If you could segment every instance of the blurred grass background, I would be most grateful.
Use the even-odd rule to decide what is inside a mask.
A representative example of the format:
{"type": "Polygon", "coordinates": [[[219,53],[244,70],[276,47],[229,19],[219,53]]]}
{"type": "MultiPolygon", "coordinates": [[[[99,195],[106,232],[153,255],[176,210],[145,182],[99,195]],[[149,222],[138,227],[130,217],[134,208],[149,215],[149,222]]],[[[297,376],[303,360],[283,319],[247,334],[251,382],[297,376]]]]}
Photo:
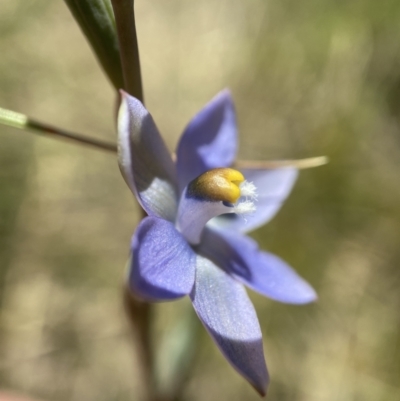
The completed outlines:
{"type": "MultiPolygon", "coordinates": [[[[236,100],[241,136],[240,158],[269,159],[294,158],[328,155],[330,165],[301,172],[299,182],[277,218],[253,234],[263,247],[283,257],[316,287],[320,298],[317,304],[300,307],[282,305],[251,293],[263,328],[265,352],[272,379],[268,399],[283,401],[391,401],[400,400],[400,173],[400,2],[393,0],[358,0],[350,2],[329,0],[201,0],[137,0],[137,20],[146,102],[172,151],[189,118],[223,87],[230,87],[236,100]]],[[[121,287],[130,239],[140,214],[121,176],[114,155],[33,135],[0,126],[0,386],[49,401],[140,400],[143,388],[121,302],[121,287]]],[[[50,123],[106,139],[114,140],[114,94],[63,1],[45,0],[2,0],[0,12],[0,105],[50,123]]],[[[258,400],[256,393],[227,364],[205,333],[196,345],[199,354],[184,393],[189,400],[258,400]]],[[[188,301],[157,305],[157,334],[167,333],[188,301]]]]}

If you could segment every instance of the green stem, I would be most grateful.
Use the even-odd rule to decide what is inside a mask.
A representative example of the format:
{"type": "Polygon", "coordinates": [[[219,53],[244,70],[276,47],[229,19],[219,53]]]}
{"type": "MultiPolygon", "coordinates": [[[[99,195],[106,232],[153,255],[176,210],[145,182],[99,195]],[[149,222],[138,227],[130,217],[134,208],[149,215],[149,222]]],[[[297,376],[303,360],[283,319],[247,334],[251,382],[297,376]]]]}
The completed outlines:
{"type": "MultiPolygon", "coordinates": [[[[111,0],[114,13],[120,52],[121,63],[124,80],[124,89],[130,94],[134,96],[144,103],[138,45],[136,31],[134,8],[133,0],[111,0]]],[[[145,387],[147,392],[146,397],[148,401],[157,401],[157,393],[154,387],[154,359],[153,350],[151,342],[151,322],[153,305],[137,300],[130,292],[128,287],[124,288],[124,303],[132,328],[136,335],[139,355],[143,372],[145,387]]],[[[143,218],[146,216],[143,210],[143,218]]]]}
{"type": "Polygon", "coordinates": [[[68,131],[40,122],[32,119],[23,114],[2,108],[0,108],[0,124],[9,126],[23,130],[30,130],[36,133],[47,136],[51,136],[56,138],[60,138],[77,143],[87,145],[99,149],[111,152],[117,152],[117,146],[113,143],[107,142],[68,131]]]}
{"type": "Polygon", "coordinates": [[[144,386],[147,392],[146,397],[148,401],[156,401],[156,393],[154,387],[154,378],[153,374],[154,368],[154,358],[151,340],[151,323],[153,306],[149,303],[140,301],[132,295],[127,285],[124,286],[123,293],[123,297],[125,309],[135,336],[138,355],[141,362],[140,366],[142,369],[143,380],[145,384],[144,386]]]}
{"type": "Polygon", "coordinates": [[[136,29],[133,0],[111,0],[114,12],[120,52],[121,62],[124,80],[124,89],[132,95],[143,102],[144,98],[143,94],[141,74],[139,54],[136,29]]]}
{"type": "Polygon", "coordinates": [[[123,87],[124,80],[123,78],[114,18],[110,3],[110,0],[64,0],[91,46],[105,72],[111,81],[114,87],[118,90],[123,87]]]}

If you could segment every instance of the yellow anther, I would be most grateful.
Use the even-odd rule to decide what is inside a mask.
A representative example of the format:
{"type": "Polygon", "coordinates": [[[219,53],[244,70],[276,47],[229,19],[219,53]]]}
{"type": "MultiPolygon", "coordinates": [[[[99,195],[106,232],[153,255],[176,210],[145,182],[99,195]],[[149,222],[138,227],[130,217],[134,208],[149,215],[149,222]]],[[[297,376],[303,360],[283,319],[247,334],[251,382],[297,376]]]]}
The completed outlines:
{"type": "Polygon", "coordinates": [[[241,192],[239,186],[245,179],[243,175],[239,171],[229,168],[217,168],[208,171],[198,177],[189,184],[187,192],[188,196],[199,197],[211,201],[223,201],[231,203],[236,203],[241,196],[241,192]]]}

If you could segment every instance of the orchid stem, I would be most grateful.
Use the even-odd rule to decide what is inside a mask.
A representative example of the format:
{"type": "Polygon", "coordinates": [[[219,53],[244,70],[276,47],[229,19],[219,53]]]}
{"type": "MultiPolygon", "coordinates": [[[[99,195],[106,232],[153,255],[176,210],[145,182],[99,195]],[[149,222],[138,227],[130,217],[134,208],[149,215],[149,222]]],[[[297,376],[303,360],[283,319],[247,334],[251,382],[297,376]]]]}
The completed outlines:
{"type": "Polygon", "coordinates": [[[131,327],[135,335],[138,355],[141,361],[142,372],[145,385],[147,399],[151,401],[155,400],[154,377],[153,373],[154,371],[154,358],[151,341],[151,329],[152,307],[151,303],[142,302],[133,297],[127,285],[124,288],[123,296],[125,309],[131,325],[131,327]]]}
{"type": "MultiPolygon", "coordinates": [[[[111,0],[114,13],[120,53],[121,63],[124,81],[124,89],[130,94],[144,103],[140,63],[134,11],[134,0],[111,0]]],[[[139,301],[130,294],[129,290],[126,286],[124,296],[124,301],[126,310],[133,329],[136,335],[139,357],[141,360],[148,401],[157,401],[157,394],[154,384],[154,359],[153,350],[151,342],[151,322],[153,306],[151,304],[139,301]]],[[[146,214],[143,212],[143,219],[146,214]]]]}
{"type": "Polygon", "coordinates": [[[64,0],[93,50],[104,71],[117,91],[121,89],[124,83],[119,52],[118,42],[115,27],[115,20],[109,0],[64,0]]]}
{"type": "Polygon", "coordinates": [[[115,144],[68,131],[34,120],[23,114],[2,108],[0,108],[0,124],[24,130],[29,130],[42,135],[60,138],[76,143],[87,145],[99,149],[111,152],[117,152],[117,147],[115,144]]]}
{"type": "Polygon", "coordinates": [[[111,0],[113,8],[115,19],[120,51],[121,62],[125,86],[124,89],[130,94],[134,96],[143,103],[144,98],[143,94],[141,72],[138,45],[135,20],[134,7],[134,0],[111,0]]]}

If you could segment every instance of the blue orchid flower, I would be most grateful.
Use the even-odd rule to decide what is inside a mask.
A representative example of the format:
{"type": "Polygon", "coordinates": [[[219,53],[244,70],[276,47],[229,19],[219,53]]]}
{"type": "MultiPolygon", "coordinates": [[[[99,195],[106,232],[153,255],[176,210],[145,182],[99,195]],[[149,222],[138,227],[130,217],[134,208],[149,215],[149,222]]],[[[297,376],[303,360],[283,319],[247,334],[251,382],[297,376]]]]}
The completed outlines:
{"type": "Polygon", "coordinates": [[[233,169],[238,143],[234,105],[229,90],[220,93],[197,114],[187,126],[178,144],[175,162],[167,149],[151,116],[140,101],[123,92],[118,121],[119,164],[126,182],[148,215],[139,225],[132,239],[131,249],[132,253],[128,279],[130,290],[145,301],[167,301],[188,295],[199,318],[225,357],[240,374],[245,377],[261,395],[265,395],[269,379],[263,351],[262,336],[256,313],[243,285],[279,302],[302,304],[316,300],[316,294],[312,287],[279,257],[259,250],[257,243],[244,234],[270,221],[290,192],[297,177],[297,169],[291,166],[269,169],[244,169],[240,172],[233,169]]]}

